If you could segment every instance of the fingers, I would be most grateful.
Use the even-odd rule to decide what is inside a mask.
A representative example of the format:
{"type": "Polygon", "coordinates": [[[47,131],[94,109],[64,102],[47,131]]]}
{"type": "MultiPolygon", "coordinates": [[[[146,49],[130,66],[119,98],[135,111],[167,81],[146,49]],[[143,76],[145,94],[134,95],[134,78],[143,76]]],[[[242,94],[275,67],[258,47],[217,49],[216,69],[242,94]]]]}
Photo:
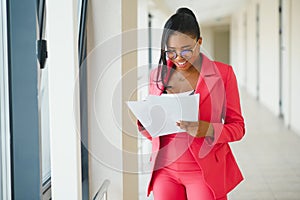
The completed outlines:
{"type": "Polygon", "coordinates": [[[180,129],[187,130],[187,127],[184,125],[179,121],[177,122],[176,123],[176,124],[180,129]]]}
{"type": "Polygon", "coordinates": [[[209,122],[203,121],[193,122],[185,121],[179,120],[181,121],[176,122],[176,125],[187,132],[191,135],[195,137],[205,137],[207,135],[211,135],[210,133],[212,130],[212,136],[213,134],[213,129],[211,130],[209,130],[210,124],[209,122]]]}
{"type": "Polygon", "coordinates": [[[185,127],[198,127],[199,123],[200,122],[195,122],[185,121],[179,120],[181,121],[176,122],[177,125],[185,127]]]}
{"type": "Polygon", "coordinates": [[[180,121],[176,122],[176,125],[179,127],[181,127],[179,128],[187,131],[188,127],[188,123],[183,123],[183,121],[180,121]]]}
{"type": "Polygon", "coordinates": [[[180,129],[182,129],[189,133],[190,135],[195,136],[197,135],[198,126],[198,122],[193,122],[183,121],[180,121],[176,122],[176,125],[180,127],[180,129]]]}

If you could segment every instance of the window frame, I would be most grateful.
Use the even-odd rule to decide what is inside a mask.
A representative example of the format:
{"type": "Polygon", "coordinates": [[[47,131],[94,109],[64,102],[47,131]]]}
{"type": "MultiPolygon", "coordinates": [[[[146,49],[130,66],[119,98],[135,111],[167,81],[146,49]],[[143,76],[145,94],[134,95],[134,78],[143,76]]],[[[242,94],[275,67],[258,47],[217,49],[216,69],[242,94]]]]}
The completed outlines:
{"type": "Polygon", "coordinates": [[[0,61],[0,119],[0,177],[0,199],[4,199],[11,200],[11,189],[10,184],[11,186],[10,157],[10,136],[9,123],[10,125],[9,118],[9,105],[8,82],[8,73],[7,50],[7,32],[6,1],[0,1],[0,61]]]}
{"type": "Polygon", "coordinates": [[[8,51],[7,55],[8,63],[8,76],[9,108],[9,112],[11,163],[11,199],[25,199],[40,200],[42,196],[41,191],[42,186],[41,181],[40,142],[38,102],[37,72],[38,69],[36,55],[36,32],[37,28],[36,21],[36,0],[24,1],[12,0],[8,0],[6,8],[7,14],[7,37],[8,51]]]}

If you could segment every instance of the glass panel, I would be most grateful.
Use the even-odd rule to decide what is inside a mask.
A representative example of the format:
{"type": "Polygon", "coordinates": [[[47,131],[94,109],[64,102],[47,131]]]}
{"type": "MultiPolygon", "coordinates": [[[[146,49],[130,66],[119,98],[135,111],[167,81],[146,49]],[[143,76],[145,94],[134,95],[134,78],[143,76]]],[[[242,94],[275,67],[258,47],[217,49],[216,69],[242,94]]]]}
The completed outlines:
{"type": "Polygon", "coordinates": [[[9,132],[9,117],[8,94],[8,85],[7,50],[7,44],[6,35],[7,31],[6,27],[6,1],[0,1],[0,199],[4,199],[9,200],[11,199],[10,186],[11,181],[10,180],[10,153],[9,132]]]}
{"type": "Polygon", "coordinates": [[[49,107],[48,86],[48,69],[46,65],[45,69],[39,71],[40,76],[39,85],[39,103],[40,109],[39,107],[40,123],[41,144],[41,148],[42,156],[41,154],[42,176],[42,182],[43,186],[50,180],[51,176],[51,172],[50,151],[50,137],[49,116],[49,107]]]}
{"type": "MultiPolygon", "coordinates": [[[[38,97],[39,111],[39,121],[40,143],[41,155],[40,159],[41,165],[41,171],[42,195],[46,192],[51,185],[51,173],[50,140],[50,136],[49,113],[49,105],[48,82],[48,67],[46,61],[44,67],[42,70],[40,64],[38,71],[38,86],[39,90],[38,93],[39,99],[38,97]]],[[[38,9],[37,14],[38,12],[38,26],[39,32],[38,39],[42,39],[46,40],[46,33],[47,29],[45,17],[46,8],[45,1],[39,0],[37,2],[38,9]]]]}

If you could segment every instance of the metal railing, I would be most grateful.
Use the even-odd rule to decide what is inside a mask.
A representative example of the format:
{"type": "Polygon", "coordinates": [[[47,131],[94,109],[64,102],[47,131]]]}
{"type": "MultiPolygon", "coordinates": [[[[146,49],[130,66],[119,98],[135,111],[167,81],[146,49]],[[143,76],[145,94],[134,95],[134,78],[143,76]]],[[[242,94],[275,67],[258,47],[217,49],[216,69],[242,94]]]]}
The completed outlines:
{"type": "Polygon", "coordinates": [[[107,195],[108,189],[108,187],[110,183],[110,180],[107,179],[105,180],[104,181],[97,192],[93,198],[93,200],[104,200],[102,199],[107,200],[108,198],[108,193],[107,195]]]}

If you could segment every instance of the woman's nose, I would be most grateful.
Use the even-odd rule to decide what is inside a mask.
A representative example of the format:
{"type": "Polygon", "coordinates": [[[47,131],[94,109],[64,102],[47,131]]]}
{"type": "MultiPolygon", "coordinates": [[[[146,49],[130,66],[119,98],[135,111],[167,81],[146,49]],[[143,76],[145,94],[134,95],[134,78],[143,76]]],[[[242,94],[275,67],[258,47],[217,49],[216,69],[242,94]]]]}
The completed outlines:
{"type": "Polygon", "coordinates": [[[175,59],[176,61],[180,61],[185,59],[182,57],[180,52],[178,53],[177,51],[176,54],[177,55],[175,59]]]}

